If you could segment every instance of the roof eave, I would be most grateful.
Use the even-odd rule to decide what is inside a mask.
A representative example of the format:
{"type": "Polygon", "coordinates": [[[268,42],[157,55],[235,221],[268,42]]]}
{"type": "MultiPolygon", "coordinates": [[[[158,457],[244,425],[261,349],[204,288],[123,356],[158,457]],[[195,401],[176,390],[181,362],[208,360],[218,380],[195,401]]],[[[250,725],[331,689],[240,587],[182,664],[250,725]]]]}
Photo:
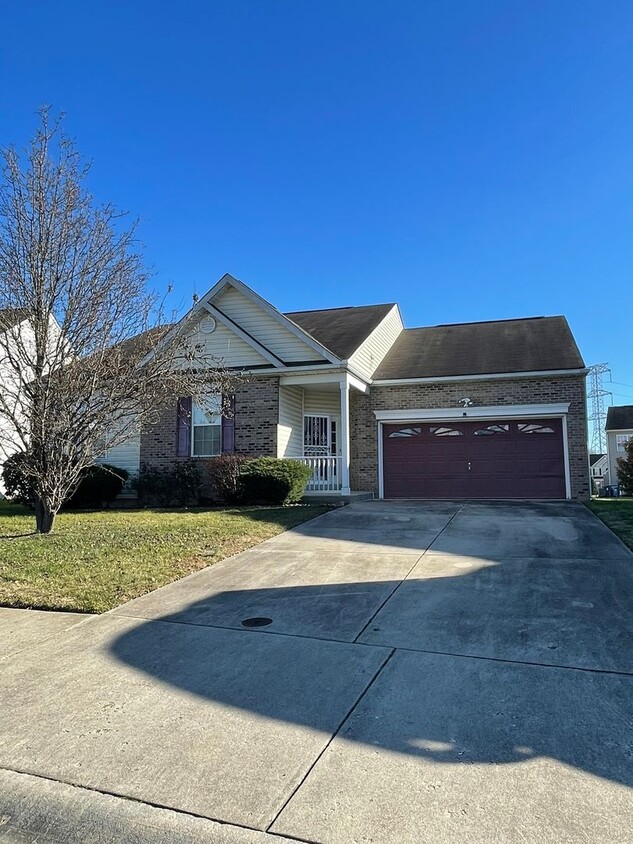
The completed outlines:
{"type": "Polygon", "coordinates": [[[494,380],[541,377],[587,376],[589,370],[584,367],[580,368],[549,370],[540,370],[503,373],[485,373],[444,376],[412,377],[390,378],[386,379],[376,378],[372,380],[372,386],[389,386],[425,383],[439,383],[446,382],[494,380]]]}

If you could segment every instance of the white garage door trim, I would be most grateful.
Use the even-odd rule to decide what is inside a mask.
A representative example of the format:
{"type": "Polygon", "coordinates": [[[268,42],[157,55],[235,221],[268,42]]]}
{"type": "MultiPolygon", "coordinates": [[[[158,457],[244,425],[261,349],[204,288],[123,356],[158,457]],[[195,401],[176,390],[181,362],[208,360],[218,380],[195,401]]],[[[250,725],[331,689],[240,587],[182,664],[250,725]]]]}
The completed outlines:
{"type": "Polygon", "coordinates": [[[569,410],[569,402],[544,405],[519,405],[421,409],[398,409],[373,411],[377,420],[379,491],[379,498],[384,499],[383,427],[384,423],[407,422],[417,422],[426,420],[441,421],[449,421],[457,419],[475,421],[491,419],[544,418],[562,418],[563,451],[564,457],[566,498],[571,499],[571,483],[567,423],[567,414],[569,410]]]}

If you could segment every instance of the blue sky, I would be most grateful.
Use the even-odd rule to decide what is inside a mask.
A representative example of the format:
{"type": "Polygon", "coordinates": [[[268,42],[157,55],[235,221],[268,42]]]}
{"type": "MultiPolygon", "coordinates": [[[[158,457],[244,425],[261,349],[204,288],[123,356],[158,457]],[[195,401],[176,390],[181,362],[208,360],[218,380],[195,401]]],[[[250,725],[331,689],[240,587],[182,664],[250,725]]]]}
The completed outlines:
{"type": "Polygon", "coordinates": [[[90,184],[97,198],[110,200],[140,216],[142,237],[158,288],[175,284],[174,303],[182,309],[226,271],[248,282],[283,311],[398,300],[408,326],[561,313],[567,314],[587,363],[610,362],[615,404],[633,403],[633,358],[631,351],[633,208],[633,6],[631,2],[452,0],[305,2],[301,0],[185,0],[179,4],[157,0],[30,1],[2,5],[4,39],[0,54],[0,142],[25,142],[35,127],[34,111],[45,102],[67,113],[67,130],[94,163],[90,184]]]}

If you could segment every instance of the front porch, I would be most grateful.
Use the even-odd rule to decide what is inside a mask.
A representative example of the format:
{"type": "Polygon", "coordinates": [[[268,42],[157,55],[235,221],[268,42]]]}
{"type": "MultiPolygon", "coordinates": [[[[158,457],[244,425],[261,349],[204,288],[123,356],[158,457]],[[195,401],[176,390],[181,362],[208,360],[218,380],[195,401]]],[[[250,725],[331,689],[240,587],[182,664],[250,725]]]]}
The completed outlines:
{"type": "Polygon", "coordinates": [[[312,474],[306,489],[306,495],[313,499],[327,497],[328,501],[350,498],[354,495],[350,487],[350,444],[349,399],[350,389],[366,389],[365,385],[348,374],[329,373],[321,375],[287,376],[280,379],[279,398],[278,456],[298,460],[311,468],[312,474]]]}

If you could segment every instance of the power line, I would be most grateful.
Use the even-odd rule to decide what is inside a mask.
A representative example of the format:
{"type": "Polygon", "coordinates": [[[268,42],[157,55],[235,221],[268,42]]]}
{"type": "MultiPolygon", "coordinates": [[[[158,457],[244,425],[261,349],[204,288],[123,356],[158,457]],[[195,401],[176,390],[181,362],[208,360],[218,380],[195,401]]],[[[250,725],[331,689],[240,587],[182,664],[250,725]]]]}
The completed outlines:
{"type": "Polygon", "coordinates": [[[611,395],[610,391],[604,389],[603,380],[605,373],[610,372],[608,362],[589,366],[589,380],[590,389],[587,396],[590,403],[590,410],[589,421],[593,423],[593,428],[591,444],[591,452],[603,454],[606,450],[605,424],[606,416],[605,397],[611,395]]]}

